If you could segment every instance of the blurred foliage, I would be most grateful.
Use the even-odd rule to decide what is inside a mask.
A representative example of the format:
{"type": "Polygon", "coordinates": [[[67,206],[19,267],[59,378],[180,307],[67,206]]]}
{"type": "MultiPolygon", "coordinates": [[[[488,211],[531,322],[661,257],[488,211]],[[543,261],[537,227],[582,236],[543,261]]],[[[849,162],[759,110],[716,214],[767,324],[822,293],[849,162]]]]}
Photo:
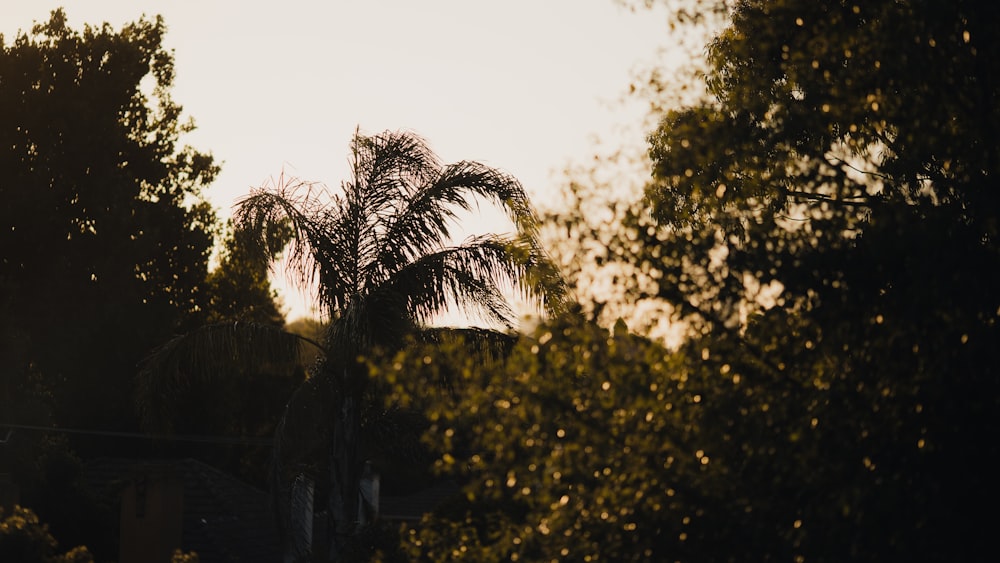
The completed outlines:
{"type": "MultiPolygon", "coordinates": [[[[1000,24],[1000,7],[990,2],[740,2],[730,25],[710,45],[709,102],[669,112],[650,139],[655,178],[646,193],[654,220],[633,220],[644,251],[636,258],[660,271],[657,295],[670,300],[703,335],[691,345],[724,350],[735,369],[733,348],[750,351],[760,360],[743,377],[771,407],[768,427],[791,437],[814,436],[807,444],[785,445],[783,454],[745,456],[761,485],[788,487],[786,517],[803,513],[799,539],[784,544],[806,560],[975,560],[986,551],[989,524],[979,516],[1000,500],[992,469],[999,459],[997,355],[1000,271],[997,125],[1000,121],[997,77],[1000,46],[991,30],[1000,24]],[[820,430],[802,434],[802,420],[820,430]],[[764,299],[756,289],[781,289],[764,299]]],[[[735,405],[752,412],[755,400],[743,399],[735,405]]]]}
{"type": "Polygon", "coordinates": [[[690,408],[695,394],[678,385],[681,365],[658,343],[631,335],[621,327],[613,335],[578,314],[568,314],[518,341],[506,361],[486,363],[467,353],[461,341],[432,348],[413,348],[384,365],[373,366],[375,377],[396,383],[399,394],[393,399],[425,411],[431,425],[425,435],[429,446],[440,453],[435,469],[467,484],[461,495],[403,534],[412,559],[432,561],[462,559],[473,561],[542,560],[668,560],[685,541],[674,532],[683,530],[683,519],[695,516],[686,500],[720,479],[698,447],[698,411],[690,408]]]}
{"type": "Polygon", "coordinates": [[[47,525],[39,521],[37,515],[29,509],[16,506],[7,514],[0,507],[0,560],[22,563],[92,563],[93,559],[90,555],[86,547],[80,546],[72,549],[63,554],[57,554],[58,544],[56,540],[49,532],[47,525]]]}
{"type": "Polygon", "coordinates": [[[47,528],[65,545],[87,545],[95,558],[102,561],[114,559],[118,549],[117,502],[111,499],[101,498],[94,494],[84,482],[82,460],[70,451],[65,435],[40,433],[16,430],[3,447],[5,462],[0,469],[9,471],[13,481],[20,489],[20,504],[44,520],[47,528]]]}
{"type": "Polygon", "coordinates": [[[184,552],[178,548],[172,555],[171,559],[171,563],[200,563],[200,558],[196,552],[184,552]]]}
{"type": "Polygon", "coordinates": [[[990,561],[992,513],[1000,497],[994,470],[1000,458],[997,318],[1000,314],[1000,248],[997,244],[998,84],[1000,6],[989,1],[859,2],[777,0],[735,2],[730,23],[710,44],[705,97],[668,111],[649,140],[653,174],[642,201],[595,199],[593,186],[573,184],[571,211],[549,218],[548,228],[561,234],[572,281],[600,300],[586,314],[607,327],[617,315],[629,315],[643,333],[659,328],[685,331],[669,349],[630,334],[621,322],[610,332],[571,316],[523,338],[502,368],[485,366],[456,350],[414,350],[375,370],[380,377],[422,373],[426,383],[397,390],[427,410],[431,425],[426,437],[439,453],[438,470],[465,481],[465,494],[408,532],[410,555],[424,560],[913,561],[990,561]],[[445,375],[462,385],[434,386],[445,375]]]}
{"type": "MultiPolygon", "coordinates": [[[[830,421],[825,417],[837,408],[822,391],[822,375],[802,382],[754,354],[745,342],[709,339],[670,352],[659,343],[630,333],[621,321],[610,331],[576,313],[539,327],[533,335],[522,337],[505,362],[483,363],[458,342],[440,347],[411,348],[388,363],[373,366],[375,377],[397,385],[394,401],[425,412],[430,424],[424,440],[438,455],[436,471],[466,484],[462,494],[404,532],[405,545],[414,560],[527,561],[560,560],[687,561],[794,560],[813,549],[843,558],[842,537],[828,535],[831,525],[857,518],[856,486],[874,486],[880,477],[869,468],[846,459],[827,467],[846,448],[856,447],[849,429],[856,421],[830,421]]],[[[798,361],[821,374],[831,361],[798,352],[798,361]]],[[[894,510],[895,505],[864,506],[863,510],[894,510]]],[[[870,450],[871,465],[884,461],[870,450]]]]}

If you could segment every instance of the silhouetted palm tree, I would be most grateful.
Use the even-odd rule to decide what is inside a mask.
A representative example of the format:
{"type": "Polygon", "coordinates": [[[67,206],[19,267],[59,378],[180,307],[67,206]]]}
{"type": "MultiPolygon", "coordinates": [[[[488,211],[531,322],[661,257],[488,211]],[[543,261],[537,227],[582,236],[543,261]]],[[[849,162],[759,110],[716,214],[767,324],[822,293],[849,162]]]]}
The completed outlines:
{"type": "MultiPolygon", "coordinates": [[[[256,241],[264,259],[272,261],[283,255],[292,275],[306,287],[316,288],[319,305],[330,321],[313,378],[289,404],[276,446],[277,460],[291,450],[316,452],[319,445],[330,458],[314,461],[313,468],[323,468],[328,512],[332,522],[330,560],[340,559],[356,532],[360,480],[365,460],[360,455],[362,403],[368,382],[367,369],[359,357],[400,347],[408,336],[424,330],[435,316],[451,308],[510,329],[514,314],[504,292],[513,289],[550,312],[561,303],[564,289],[558,276],[539,248],[535,217],[522,186],[511,176],[473,161],[442,165],[420,137],[406,132],[388,132],[373,136],[355,134],[351,146],[351,176],[336,193],[317,185],[281,179],[274,187],[257,189],[238,203],[234,217],[237,228],[256,241]],[[482,200],[507,213],[517,234],[475,236],[455,245],[451,236],[460,212],[472,210],[482,200]],[[315,432],[309,436],[289,431],[289,426],[308,427],[311,419],[315,432]],[[290,246],[273,243],[283,239],[274,233],[292,231],[290,246]]],[[[239,349],[245,359],[253,357],[258,342],[264,342],[259,327],[244,326],[246,338],[239,349]]],[[[215,332],[239,338],[240,330],[228,325],[215,332]]],[[[286,503],[292,472],[285,471],[286,503]]]]}

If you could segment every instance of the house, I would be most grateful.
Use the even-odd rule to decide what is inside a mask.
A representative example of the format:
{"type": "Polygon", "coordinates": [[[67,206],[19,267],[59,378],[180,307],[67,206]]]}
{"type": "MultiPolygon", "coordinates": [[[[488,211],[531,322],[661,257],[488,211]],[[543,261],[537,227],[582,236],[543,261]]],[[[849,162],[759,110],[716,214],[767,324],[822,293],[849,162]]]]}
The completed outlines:
{"type": "MultiPolygon", "coordinates": [[[[366,463],[365,470],[361,479],[357,523],[369,531],[380,529],[387,530],[405,523],[415,524],[424,516],[460,492],[460,487],[452,482],[437,482],[401,495],[387,495],[381,492],[379,475],[372,470],[371,464],[366,463]]],[[[316,485],[311,478],[301,475],[289,487],[289,522],[290,538],[283,557],[284,563],[291,563],[311,554],[319,562],[330,549],[331,523],[325,505],[315,503],[316,485]]]]}
{"type": "MultiPolygon", "coordinates": [[[[90,489],[113,505],[120,505],[119,563],[148,563],[169,562],[175,549],[197,553],[201,563],[273,563],[283,559],[274,510],[269,494],[253,487],[205,463],[193,459],[147,460],[100,458],[85,463],[84,479],[90,489]]],[[[388,525],[418,522],[422,516],[459,492],[459,487],[451,482],[435,484],[408,494],[396,496],[380,495],[371,516],[388,525]]],[[[325,511],[320,510],[313,518],[311,533],[298,540],[306,545],[298,546],[315,552],[324,543],[325,511]]],[[[298,507],[312,514],[312,491],[310,487],[304,494],[305,503],[298,507]]],[[[378,494],[377,477],[374,494],[378,494]]]]}
{"type": "Polygon", "coordinates": [[[85,464],[84,478],[93,491],[112,502],[120,499],[120,563],[146,563],[169,562],[174,549],[197,552],[202,563],[272,563],[279,560],[281,551],[269,495],[203,462],[192,459],[164,460],[143,460],[100,458],[85,464]]]}
{"type": "Polygon", "coordinates": [[[457,484],[451,481],[442,481],[408,494],[399,496],[384,496],[380,497],[379,518],[383,521],[402,523],[416,523],[425,515],[460,493],[461,489],[457,484]]]}

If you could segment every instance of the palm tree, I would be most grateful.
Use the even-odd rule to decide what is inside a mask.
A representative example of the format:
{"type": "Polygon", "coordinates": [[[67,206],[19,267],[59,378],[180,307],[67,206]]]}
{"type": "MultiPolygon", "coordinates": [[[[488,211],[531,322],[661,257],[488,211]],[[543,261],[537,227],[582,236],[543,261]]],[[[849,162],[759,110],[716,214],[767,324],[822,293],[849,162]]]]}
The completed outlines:
{"type": "MultiPolygon", "coordinates": [[[[283,254],[292,276],[304,286],[316,288],[320,308],[330,320],[313,378],[289,404],[276,446],[278,459],[291,441],[310,441],[287,431],[291,419],[307,411],[322,438],[328,459],[315,462],[326,469],[328,513],[332,521],[330,560],[340,559],[357,530],[359,487],[364,464],[361,453],[361,407],[368,382],[367,370],[360,357],[401,347],[408,335],[419,334],[440,313],[453,308],[509,330],[514,313],[503,293],[511,288],[549,312],[559,307],[564,295],[559,277],[540,249],[535,216],[522,186],[511,176],[474,161],[442,165],[423,139],[408,132],[387,132],[369,137],[356,132],[351,144],[351,176],[335,194],[315,184],[281,180],[274,186],[254,190],[237,204],[234,218],[238,229],[255,241],[263,259],[272,262],[283,254]],[[470,211],[483,200],[506,213],[517,231],[511,236],[483,235],[454,245],[451,234],[461,211],[470,211]],[[287,248],[275,233],[288,233],[293,233],[287,248]]],[[[239,349],[246,359],[258,346],[247,339],[239,349]]],[[[259,338],[259,327],[247,326],[253,338],[259,338]]],[[[223,332],[232,336],[239,332],[227,325],[223,332]]]]}

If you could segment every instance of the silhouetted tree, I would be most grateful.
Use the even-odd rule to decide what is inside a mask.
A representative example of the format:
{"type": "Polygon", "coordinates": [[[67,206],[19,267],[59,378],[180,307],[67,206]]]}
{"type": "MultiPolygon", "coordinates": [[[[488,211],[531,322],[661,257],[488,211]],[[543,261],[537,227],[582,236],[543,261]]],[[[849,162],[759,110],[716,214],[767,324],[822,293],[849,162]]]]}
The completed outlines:
{"type": "Polygon", "coordinates": [[[1000,496],[992,471],[998,460],[1000,381],[996,349],[1000,275],[997,125],[1000,121],[1000,44],[990,30],[1000,23],[1000,10],[994,3],[977,1],[879,2],[736,2],[730,23],[709,46],[708,100],[669,112],[650,139],[655,178],[646,193],[656,224],[638,218],[632,223],[645,251],[635,259],[658,268],[657,293],[706,335],[692,342],[692,358],[704,349],[709,363],[740,381],[705,393],[706,404],[718,422],[719,455],[746,484],[733,497],[744,499],[729,508],[758,541],[754,558],[822,560],[981,560],[989,550],[989,525],[976,514],[993,509],[1000,496]],[[760,286],[781,290],[771,308],[755,302],[760,286]]]}
{"type": "MultiPolygon", "coordinates": [[[[137,362],[149,348],[185,326],[201,306],[199,288],[205,281],[215,228],[215,216],[201,192],[219,171],[211,156],[179,145],[179,138],[193,126],[180,120],[181,107],[169,97],[174,73],[172,55],[162,45],[165,26],[162,19],[140,20],[115,31],[107,24],[77,32],[67,27],[65,12],[56,9],[48,20],[0,45],[0,166],[5,171],[0,181],[0,281],[4,295],[0,300],[0,323],[4,334],[16,337],[18,345],[4,348],[4,388],[23,391],[28,374],[37,374],[51,394],[58,423],[89,428],[135,428],[129,397],[137,362]]],[[[1,398],[16,405],[20,399],[7,391],[1,398]]],[[[17,411],[7,403],[1,408],[5,414],[17,411]]]]}
{"type": "MultiPolygon", "coordinates": [[[[290,401],[276,441],[276,458],[280,466],[279,502],[287,519],[293,479],[308,470],[325,496],[331,522],[329,560],[355,558],[359,531],[359,488],[363,467],[362,421],[370,377],[363,357],[403,346],[406,337],[425,330],[432,317],[452,307],[509,328],[513,313],[503,293],[508,287],[551,308],[562,302],[560,281],[537,245],[535,216],[520,184],[513,177],[472,161],[443,166],[421,138],[409,133],[388,132],[372,136],[356,134],[351,145],[351,178],[335,193],[311,184],[291,182],[255,191],[238,204],[235,216],[239,232],[249,235],[267,261],[287,252],[285,259],[304,284],[315,283],[321,308],[330,321],[319,348],[324,352],[312,375],[290,401]],[[469,211],[478,198],[497,206],[511,218],[518,232],[512,238],[484,234],[454,245],[450,238],[459,211],[469,211]],[[291,229],[291,246],[276,243],[275,232],[291,229]]],[[[160,369],[189,348],[222,344],[244,360],[257,357],[268,337],[259,325],[213,327],[171,343],[150,360],[145,397],[156,396],[156,385],[168,385],[169,370],[160,369]]],[[[295,340],[284,337],[277,349],[287,352],[295,340]]],[[[286,525],[313,525],[285,520],[286,525]]]]}
{"type": "Polygon", "coordinates": [[[674,352],[618,331],[578,324],[545,326],[518,345],[506,368],[484,368],[464,361],[457,350],[439,357],[422,350],[380,366],[380,373],[434,377],[443,366],[468,378],[457,397],[438,397],[427,438],[441,445],[440,468],[471,478],[464,497],[409,534],[410,553],[425,560],[576,560],[609,555],[616,560],[727,561],[990,561],[991,513],[1000,496],[994,473],[1000,456],[998,327],[1000,263],[997,175],[998,71],[1000,7],[980,1],[748,1],[733,2],[730,22],[710,44],[705,99],[668,111],[649,140],[654,173],[643,200],[614,207],[618,224],[602,231],[571,210],[556,225],[592,262],[579,267],[616,267],[624,300],[658,299],[689,332],[674,352]]]}
{"type": "MultiPolygon", "coordinates": [[[[280,310],[279,296],[271,286],[269,265],[260,261],[245,233],[234,231],[230,222],[227,227],[218,265],[209,273],[205,283],[204,323],[213,323],[229,320],[241,320],[283,326],[285,322],[284,314],[280,310]]],[[[288,233],[279,231],[275,234],[280,238],[272,244],[278,246],[288,243],[288,233]]]]}

